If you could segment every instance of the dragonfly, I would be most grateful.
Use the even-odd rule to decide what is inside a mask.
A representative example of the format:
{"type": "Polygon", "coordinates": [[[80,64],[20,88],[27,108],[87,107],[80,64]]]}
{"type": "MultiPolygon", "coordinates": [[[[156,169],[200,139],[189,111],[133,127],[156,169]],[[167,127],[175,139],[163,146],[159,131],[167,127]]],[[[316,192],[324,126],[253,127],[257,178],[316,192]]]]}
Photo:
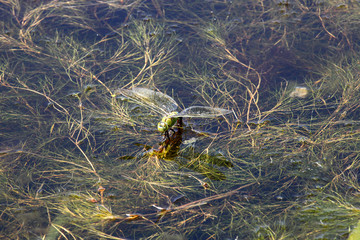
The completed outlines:
{"type": "Polygon", "coordinates": [[[212,118],[225,115],[231,113],[232,111],[225,109],[221,108],[217,108],[205,106],[192,106],[185,109],[179,112],[176,110],[180,109],[180,108],[175,100],[171,97],[161,92],[152,90],[147,88],[139,87],[135,87],[130,89],[119,89],[115,91],[116,95],[120,94],[131,100],[137,104],[148,108],[156,112],[162,116],[162,118],[157,125],[157,130],[162,133],[169,139],[169,130],[173,131],[172,127],[180,120],[185,117],[194,118],[212,118]]]}

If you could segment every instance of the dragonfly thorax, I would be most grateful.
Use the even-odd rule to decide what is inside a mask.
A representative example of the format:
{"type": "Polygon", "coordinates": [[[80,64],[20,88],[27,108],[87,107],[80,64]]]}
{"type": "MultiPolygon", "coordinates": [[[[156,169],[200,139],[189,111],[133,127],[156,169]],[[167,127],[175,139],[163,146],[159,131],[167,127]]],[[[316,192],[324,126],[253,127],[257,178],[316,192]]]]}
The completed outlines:
{"type": "Polygon", "coordinates": [[[170,114],[162,118],[161,122],[159,122],[157,128],[158,126],[158,131],[163,132],[167,131],[168,130],[177,122],[178,118],[179,117],[170,117],[173,116],[179,113],[177,112],[171,112],[170,114]]]}

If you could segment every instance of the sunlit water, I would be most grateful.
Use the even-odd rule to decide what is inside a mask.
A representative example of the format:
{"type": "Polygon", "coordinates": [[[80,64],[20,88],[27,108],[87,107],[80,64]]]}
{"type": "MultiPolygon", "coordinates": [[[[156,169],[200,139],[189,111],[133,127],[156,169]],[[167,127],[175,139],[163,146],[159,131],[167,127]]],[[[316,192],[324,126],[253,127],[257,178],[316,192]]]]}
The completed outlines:
{"type": "MultiPolygon", "coordinates": [[[[359,66],[358,62],[359,6],[356,2],[294,1],[101,1],[79,2],[75,1],[21,2],[0,0],[0,108],[1,208],[0,237],[6,239],[104,239],[346,239],[358,223],[359,125],[359,66]],[[158,123],[173,111],[180,112],[170,131],[158,131],[158,123]],[[163,97],[159,100],[131,95],[139,86],[163,97]]],[[[357,239],[356,230],[350,239],[357,239]]]]}

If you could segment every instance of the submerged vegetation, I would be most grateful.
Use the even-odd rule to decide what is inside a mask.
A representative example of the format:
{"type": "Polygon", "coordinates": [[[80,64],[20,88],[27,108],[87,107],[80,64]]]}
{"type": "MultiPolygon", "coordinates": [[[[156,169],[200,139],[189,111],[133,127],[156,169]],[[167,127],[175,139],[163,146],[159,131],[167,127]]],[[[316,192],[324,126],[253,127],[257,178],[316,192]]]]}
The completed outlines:
{"type": "Polygon", "coordinates": [[[356,1],[319,1],[287,0],[259,1],[242,0],[226,1],[164,1],[160,0],[78,1],[69,0],[45,1],[0,0],[0,157],[1,205],[0,237],[11,239],[345,239],[357,239],[360,225],[359,204],[360,132],[359,111],[360,87],[359,22],[360,4],[356,1]],[[230,114],[216,118],[188,118],[165,141],[156,128],[161,118],[147,108],[119,96],[117,92],[141,87],[168,94],[182,108],[200,106],[231,110],[230,114]]]}

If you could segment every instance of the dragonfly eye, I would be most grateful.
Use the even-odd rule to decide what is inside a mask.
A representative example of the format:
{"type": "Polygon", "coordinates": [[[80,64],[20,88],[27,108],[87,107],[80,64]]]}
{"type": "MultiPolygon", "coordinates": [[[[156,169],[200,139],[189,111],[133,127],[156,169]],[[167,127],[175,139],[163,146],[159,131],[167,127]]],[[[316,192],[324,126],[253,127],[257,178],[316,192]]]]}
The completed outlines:
{"type": "Polygon", "coordinates": [[[159,132],[163,132],[167,131],[169,127],[167,123],[163,121],[162,121],[160,122],[159,122],[157,127],[159,132]]]}

